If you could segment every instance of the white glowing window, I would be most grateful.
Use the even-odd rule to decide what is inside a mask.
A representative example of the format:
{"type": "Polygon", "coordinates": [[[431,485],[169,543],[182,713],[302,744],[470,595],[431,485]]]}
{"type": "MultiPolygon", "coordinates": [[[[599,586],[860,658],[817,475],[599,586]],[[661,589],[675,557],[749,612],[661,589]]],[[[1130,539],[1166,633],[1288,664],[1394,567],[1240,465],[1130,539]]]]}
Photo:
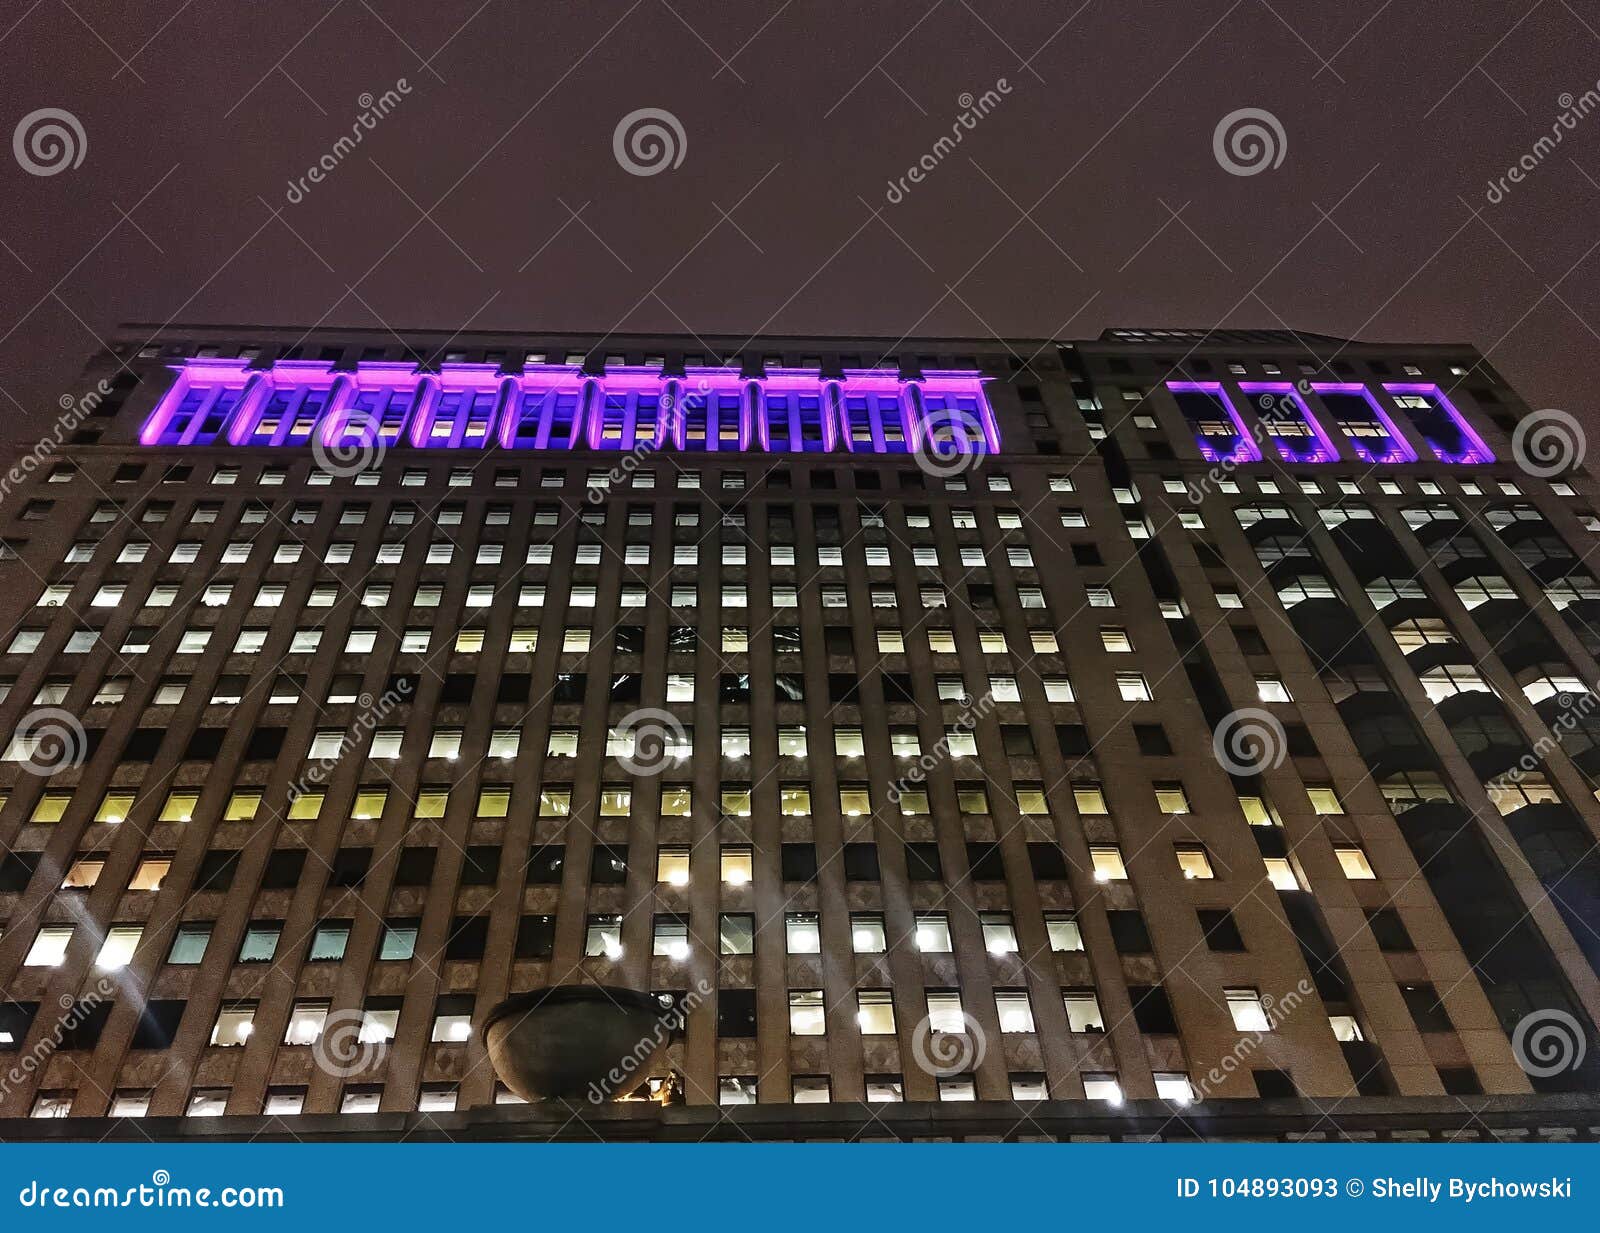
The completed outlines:
{"type": "Polygon", "coordinates": [[[1028,995],[1025,990],[997,990],[995,994],[996,1005],[1002,1032],[1009,1034],[1031,1033],[1036,1029],[1028,995]]]}
{"type": "Polygon", "coordinates": [[[926,953],[949,953],[953,950],[947,913],[941,912],[920,913],[916,918],[915,939],[919,951],[926,953]]]}
{"type": "Polygon", "coordinates": [[[753,852],[747,848],[724,848],[720,854],[720,877],[723,882],[731,886],[748,885],[753,877],[753,852]]]}
{"type": "Polygon", "coordinates": [[[895,1034],[895,1019],[891,993],[887,990],[860,990],[857,995],[858,1008],[857,1018],[861,1035],[891,1036],[895,1034]]]}
{"type": "Polygon", "coordinates": [[[1076,919],[1068,914],[1050,913],[1045,918],[1050,949],[1056,952],[1080,952],[1084,950],[1080,927],[1076,919]]]}
{"type": "Polygon", "coordinates": [[[685,846],[661,847],[658,852],[657,881],[674,886],[682,886],[688,883],[690,874],[689,849],[685,846]]]}
{"type": "Polygon", "coordinates": [[[985,947],[992,954],[998,956],[1017,953],[1018,945],[1011,914],[1007,912],[987,912],[979,914],[985,947]]]}
{"type": "Polygon", "coordinates": [[[70,926],[47,926],[40,929],[24,961],[24,967],[55,967],[62,962],[73,931],[70,926]]]}
{"type": "Polygon", "coordinates": [[[317,1000],[303,1000],[294,1002],[283,1042],[289,1045],[311,1045],[320,1038],[329,1012],[329,1002],[317,1000]]]}
{"type": "Polygon", "coordinates": [[[256,1008],[254,1002],[230,1007],[225,1006],[220,1012],[210,1039],[212,1045],[228,1047],[244,1046],[253,1032],[253,1021],[256,1008]]]}
{"type": "Polygon", "coordinates": [[[1102,1032],[1104,1028],[1102,1015],[1095,991],[1087,989],[1077,989],[1063,991],[1063,1003],[1071,1032],[1102,1032]]]}
{"type": "Polygon", "coordinates": [[[959,993],[955,991],[930,991],[926,994],[929,1027],[935,1031],[947,1034],[963,1034],[969,1029],[959,993]]]}
{"type": "Polygon", "coordinates": [[[785,914],[786,948],[790,954],[815,954],[820,952],[820,927],[817,914],[810,912],[793,912],[785,914]]]}
{"type": "Polygon", "coordinates": [[[368,1044],[383,1044],[392,1040],[397,1032],[399,1009],[382,1009],[368,1008],[363,1010],[361,1027],[358,1036],[359,1043],[368,1044]]]}
{"type": "Polygon", "coordinates": [[[1194,1095],[1192,1086],[1187,1075],[1180,1072],[1155,1072],[1154,1077],[1157,1097],[1179,1105],[1187,1105],[1193,1102],[1194,1095]]]}
{"type": "Polygon", "coordinates": [[[1272,1025],[1263,1007],[1259,993],[1255,988],[1225,989],[1225,997],[1235,1028],[1240,1031],[1262,1032],[1272,1030],[1272,1025]]]}
{"type": "Polygon", "coordinates": [[[1120,1106],[1123,1100],[1123,1095],[1116,1075],[1107,1073],[1086,1073],[1083,1077],[1085,1098],[1103,1101],[1113,1106],[1120,1106]]]}
{"type": "Polygon", "coordinates": [[[124,967],[132,958],[143,932],[142,926],[114,926],[108,931],[96,960],[96,966],[103,970],[115,970],[124,967]]]}
{"type": "Polygon", "coordinates": [[[1127,873],[1119,847],[1109,845],[1098,845],[1091,847],[1090,851],[1095,880],[1101,882],[1127,880],[1127,873]]]}
{"type": "Polygon", "coordinates": [[[1375,873],[1363,849],[1357,845],[1345,844],[1336,844],[1334,850],[1347,879],[1356,880],[1370,880],[1375,878],[1375,873]]]}
{"type": "Polygon", "coordinates": [[[1287,858],[1274,857],[1263,859],[1268,879],[1276,890],[1298,891],[1302,888],[1292,865],[1287,858]]]}
{"type": "Polygon", "coordinates": [[[887,946],[887,940],[883,917],[876,913],[852,913],[851,919],[852,952],[860,954],[872,954],[883,953],[887,946]]]}
{"type": "Polygon", "coordinates": [[[820,1036],[825,1034],[824,994],[822,990],[790,990],[789,995],[789,1021],[791,1034],[798,1036],[820,1036]]]}
{"type": "Polygon", "coordinates": [[[1349,1015],[1329,1015],[1329,1024],[1336,1039],[1342,1043],[1363,1041],[1365,1038],[1356,1019],[1349,1015]]]}

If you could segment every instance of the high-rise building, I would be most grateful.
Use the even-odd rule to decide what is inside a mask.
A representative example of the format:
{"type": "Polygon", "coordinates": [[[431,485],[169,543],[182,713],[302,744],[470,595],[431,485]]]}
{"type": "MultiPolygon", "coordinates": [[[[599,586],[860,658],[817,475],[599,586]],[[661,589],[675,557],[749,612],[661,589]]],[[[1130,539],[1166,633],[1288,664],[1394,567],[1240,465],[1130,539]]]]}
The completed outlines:
{"type": "Polygon", "coordinates": [[[1581,1136],[1600,1128],[1600,667],[1600,587],[1588,562],[1600,524],[1571,419],[1529,409],[1468,346],[1365,344],[1283,331],[1111,330],[1096,341],[638,338],[130,326],[63,396],[60,420],[17,449],[0,502],[0,1066],[0,1137],[289,1136],[655,1138],[1581,1136]],[[666,1046],[610,1081],[624,1093],[675,1072],[682,1100],[514,1104],[480,1037],[488,1009],[515,992],[586,982],[658,994],[666,1046]]]}

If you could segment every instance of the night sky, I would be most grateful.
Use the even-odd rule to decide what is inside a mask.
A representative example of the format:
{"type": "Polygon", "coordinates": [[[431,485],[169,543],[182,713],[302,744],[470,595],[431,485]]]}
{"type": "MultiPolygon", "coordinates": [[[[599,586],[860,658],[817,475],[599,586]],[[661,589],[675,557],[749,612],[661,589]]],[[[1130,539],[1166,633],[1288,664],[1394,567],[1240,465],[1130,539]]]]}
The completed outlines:
{"type": "MultiPolygon", "coordinates": [[[[0,11],[0,135],[43,108],[66,110],[83,130],[82,163],[38,176],[0,150],[0,437],[25,441],[47,423],[101,336],[122,320],[574,331],[1092,337],[1108,326],[1287,327],[1362,339],[1475,343],[1535,407],[1557,406],[1600,426],[1590,395],[1600,337],[1600,106],[1578,119],[1584,90],[1600,90],[1600,4],[1592,0],[1295,2],[1291,0],[766,3],[305,0],[9,0],[0,11]],[[678,165],[630,175],[613,152],[618,123],[641,108],[669,112],[683,132],[678,165]],[[1269,112],[1284,134],[1256,174],[1230,174],[1213,151],[1218,123],[1243,107],[1269,112]],[[294,204],[290,187],[376,108],[389,111],[294,204]],[[1492,204],[1488,188],[1521,159],[1532,168],[1492,204]],[[934,164],[919,183],[890,190],[926,154],[934,164]],[[1532,152],[1570,107],[1559,146],[1532,152]],[[957,128],[961,143],[932,153],[957,128]]],[[[23,143],[26,157],[48,170],[60,154],[23,143]]]]}

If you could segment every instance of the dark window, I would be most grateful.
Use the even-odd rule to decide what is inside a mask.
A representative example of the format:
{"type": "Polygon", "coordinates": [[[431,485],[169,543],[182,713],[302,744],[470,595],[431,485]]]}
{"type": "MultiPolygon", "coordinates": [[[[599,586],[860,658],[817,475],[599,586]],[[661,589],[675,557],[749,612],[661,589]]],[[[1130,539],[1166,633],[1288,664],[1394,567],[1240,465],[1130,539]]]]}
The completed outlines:
{"type": "Polygon", "coordinates": [[[942,881],[942,869],[938,845],[932,842],[910,842],[905,845],[908,875],[912,881],[942,881]]]}
{"type": "Polygon", "coordinates": [[[1032,756],[1036,751],[1027,725],[1001,725],[1001,733],[1004,752],[1009,755],[1032,756]]]}
{"type": "Polygon", "coordinates": [[[828,679],[829,702],[833,704],[856,704],[859,700],[858,695],[861,678],[852,673],[829,673],[828,679]]]}
{"type": "Polygon", "coordinates": [[[114,1004],[109,1001],[79,1003],[63,1014],[63,1023],[67,1024],[62,1033],[59,1047],[68,1050],[88,1050],[96,1047],[114,1004]]]}
{"type": "Polygon", "coordinates": [[[42,853],[18,853],[12,852],[0,859],[0,892],[20,892],[25,890],[41,860],[42,853]]]}
{"type": "Polygon", "coordinates": [[[428,886],[431,882],[437,855],[436,848],[418,846],[403,849],[396,866],[395,885],[407,887],[428,886]]]}
{"type": "Polygon", "coordinates": [[[1173,751],[1169,740],[1161,724],[1134,724],[1133,729],[1140,752],[1145,755],[1170,755],[1173,751]]]}
{"type": "Polygon", "coordinates": [[[1102,564],[1101,555],[1096,545],[1087,543],[1073,543],[1072,552],[1075,564],[1082,566],[1096,566],[1102,564]]]}
{"type": "Polygon", "coordinates": [[[1028,846],[1030,865],[1035,878],[1041,880],[1064,880],[1069,876],[1065,855],[1057,844],[1046,842],[1030,842],[1028,846]]]}
{"type": "Polygon", "coordinates": [[[1258,1094],[1262,1098],[1293,1098],[1299,1096],[1289,1072],[1283,1070],[1263,1068],[1252,1072],[1258,1094]]]}
{"type": "Polygon", "coordinates": [[[358,888],[363,884],[372,860],[373,850],[367,846],[358,848],[341,848],[336,852],[329,880],[330,887],[345,888],[358,888]]]}
{"type": "Polygon", "coordinates": [[[531,675],[524,673],[505,673],[500,676],[496,698],[497,703],[527,703],[531,687],[531,675]]]}
{"type": "Polygon", "coordinates": [[[153,760],[166,733],[165,729],[141,729],[136,730],[130,737],[123,751],[121,760],[135,762],[148,762],[153,760]]]}
{"type": "Polygon", "coordinates": [[[615,632],[615,649],[618,654],[643,654],[645,637],[643,627],[637,626],[619,626],[615,632]]]}
{"type": "Polygon", "coordinates": [[[181,1000],[152,1000],[145,1005],[131,1042],[131,1049],[166,1049],[172,1045],[187,1003],[181,1000]]]}
{"type": "Polygon", "coordinates": [[[851,657],[854,653],[853,641],[850,629],[839,626],[829,626],[824,629],[824,642],[826,653],[831,656],[851,657]]]}
{"type": "Polygon", "coordinates": [[[1130,985],[1128,991],[1132,1004],[1135,1021],[1139,1031],[1146,1034],[1176,1034],[1178,1029],[1169,1000],[1162,987],[1130,985]]]}
{"type": "Polygon", "coordinates": [[[202,859],[196,875],[194,887],[195,891],[227,891],[233,882],[240,856],[239,851],[225,851],[213,850],[206,853],[202,859]]]}
{"type": "Polygon", "coordinates": [[[480,960],[483,956],[487,942],[489,919],[487,915],[452,918],[450,936],[446,943],[444,955],[445,960],[480,960]]]}
{"type": "Polygon", "coordinates": [[[1120,910],[1108,910],[1107,915],[1115,948],[1120,954],[1142,954],[1151,952],[1151,944],[1146,925],[1140,911],[1124,909],[1120,910]]]}
{"type": "Polygon", "coordinates": [[[1203,909],[1198,912],[1199,922],[1209,949],[1219,952],[1237,952],[1246,950],[1241,934],[1231,913],[1224,909],[1203,909]]]}
{"type": "Polygon", "coordinates": [[[755,991],[750,989],[720,989],[717,996],[717,1029],[719,1037],[730,1038],[753,1038],[756,1034],[756,1002],[755,991]]]}
{"type": "Polygon", "coordinates": [[[974,881],[1003,881],[1005,877],[1005,870],[1000,848],[997,843],[979,842],[969,842],[966,846],[970,875],[974,881]]]}
{"type": "Polygon", "coordinates": [[[534,848],[530,853],[527,864],[528,878],[529,882],[535,884],[557,884],[561,883],[564,858],[564,845],[552,844],[534,848]]]}
{"type": "Polygon", "coordinates": [[[245,751],[245,760],[275,760],[281,751],[286,735],[286,729],[279,727],[270,727],[254,730],[245,751]]]}
{"type": "Polygon", "coordinates": [[[1397,910],[1392,908],[1380,908],[1369,911],[1367,915],[1368,924],[1381,950],[1388,951],[1409,951],[1414,949],[1414,944],[1397,910]]]}
{"type": "Polygon", "coordinates": [[[462,673],[452,673],[446,675],[440,691],[439,702],[446,704],[466,704],[471,702],[475,680],[474,675],[462,673]]]}
{"type": "Polygon", "coordinates": [[[844,848],[844,868],[846,881],[879,881],[880,875],[877,847],[875,843],[845,843],[844,848]]]}
{"type": "Polygon", "coordinates": [[[1252,625],[1237,625],[1232,628],[1242,653],[1248,655],[1261,655],[1268,654],[1269,650],[1265,641],[1257,628],[1252,625]]]}
{"type": "Polygon", "coordinates": [[[915,702],[914,684],[910,675],[902,673],[882,673],[881,678],[885,704],[915,702]]]}
{"type": "Polygon", "coordinates": [[[750,696],[750,678],[748,673],[725,673],[720,675],[719,686],[719,700],[723,703],[741,704],[748,703],[750,696]]]}
{"type": "MultiPolygon", "coordinates": [[[[586,673],[557,673],[551,689],[552,701],[559,703],[582,703],[586,685],[586,673]]],[[[639,697],[639,682],[636,675],[624,674],[613,679],[612,696],[618,700],[637,701],[639,697]],[[619,683],[631,683],[631,691],[625,688],[619,693],[619,683]]]]}
{"type": "Polygon", "coordinates": [[[1474,1096],[1483,1094],[1482,1086],[1474,1070],[1469,1065],[1460,1067],[1439,1067],[1439,1075],[1446,1094],[1454,1096],[1474,1096]]]}
{"type": "Polygon", "coordinates": [[[522,959],[549,959],[553,952],[555,917],[550,915],[525,915],[520,918],[516,943],[516,957],[522,959]]]}
{"type": "Polygon", "coordinates": [[[274,850],[269,858],[264,872],[261,885],[263,889],[291,889],[298,885],[306,859],[306,851],[302,849],[274,850]]]}
{"type": "Polygon", "coordinates": [[[220,755],[225,730],[218,728],[201,728],[196,731],[188,742],[183,755],[183,760],[213,761],[220,755]]]}
{"type": "Polygon", "coordinates": [[[593,850],[591,862],[591,883],[596,884],[624,884],[627,876],[627,847],[623,845],[610,845],[598,844],[593,850]]]}
{"type": "Polygon", "coordinates": [[[1061,753],[1065,756],[1072,757],[1083,756],[1091,751],[1085,726],[1074,724],[1057,724],[1056,734],[1061,753]]]}
{"type": "Polygon", "coordinates": [[[1318,749],[1309,731],[1305,726],[1297,724],[1283,724],[1286,740],[1286,745],[1289,755],[1297,757],[1319,757],[1318,749]]]}
{"type": "Polygon", "coordinates": [[[475,845],[467,848],[461,876],[461,885],[490,886],[495,884],[499,873],[501,850],[499,846],[485,845],[475,845]]]}
{"type": "Polygon", "coordinates": [[[815,879],[817,872],[817,864],[814,844],[784,843],[781,847],[781,863],[783,880],[787,882],[809,882],[815,879]]]}
{"type": "Polygon", "coordinates": [[[0,1001],[0,1051],[14,1051],[20,1049],[38,1008],[38,1002],[22,1002],[0,1001]]]}
{"type": "Polygon", "coordinates": [[[1452,1031],[1453,1026],[1432,984],[1410,984],[1400,986],[1402,996],[1419,1031],[1424,1032],[1452,1031]]]}

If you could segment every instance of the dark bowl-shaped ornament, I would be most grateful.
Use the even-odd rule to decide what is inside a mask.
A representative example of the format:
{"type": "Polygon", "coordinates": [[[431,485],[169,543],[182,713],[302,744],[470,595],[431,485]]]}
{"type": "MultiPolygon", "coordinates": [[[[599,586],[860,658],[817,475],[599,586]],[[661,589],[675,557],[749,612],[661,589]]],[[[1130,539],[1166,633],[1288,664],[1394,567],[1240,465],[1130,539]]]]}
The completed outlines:
{"type": "Polygon", "coordinates": [[[565,984],[516,995],[498,1004],[487,1014],[482,1031],[490,1059],[502,1082],[527,1101],[562,1099],[602,1103],[632,1091],[644,1082],[650,1057],[669,1039],[670,1031],[662,1022],[663,1008],[652,995],[635,989],[565,984]]]}

